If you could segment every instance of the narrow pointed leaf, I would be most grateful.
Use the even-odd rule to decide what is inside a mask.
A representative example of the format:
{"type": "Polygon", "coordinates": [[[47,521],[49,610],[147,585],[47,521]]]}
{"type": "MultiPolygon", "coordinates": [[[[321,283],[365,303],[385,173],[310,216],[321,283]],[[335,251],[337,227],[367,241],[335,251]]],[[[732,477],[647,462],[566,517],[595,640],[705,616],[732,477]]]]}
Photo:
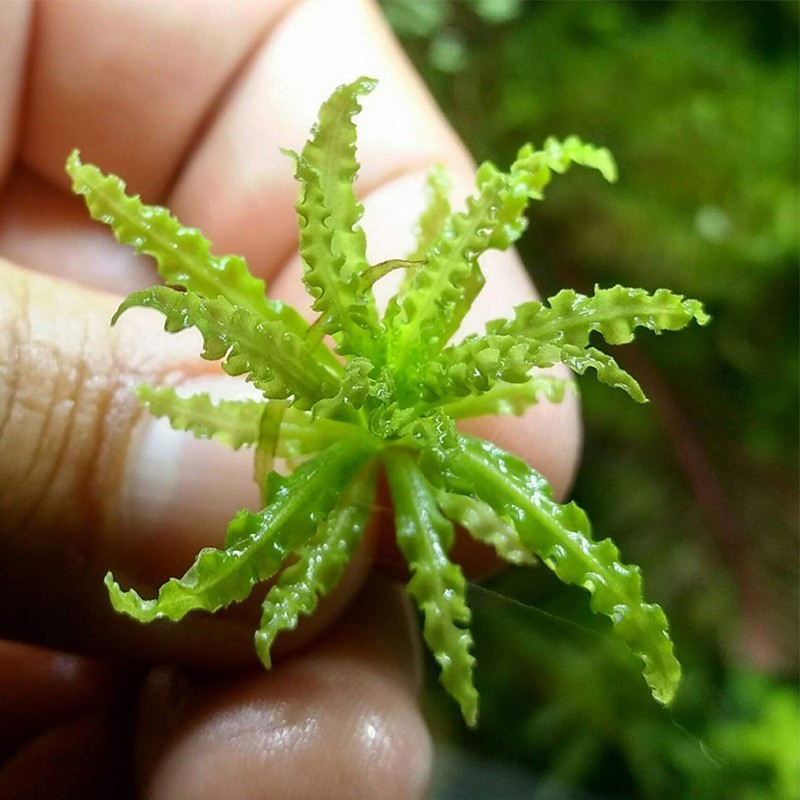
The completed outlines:
{"type": "Polygon", "coordinates": [[[665,704],[671,703],[680,677],[680,667],[674,655],[666,618],[660,606],[644,601],[639,567],[623,564],[611,539],[593,542],[587,517],[575,504],[561,505],[554,501],[550,487],[541,476],[523,462],[491,444],[463,435],[459,452],[448,453],[450,480],[458,490],[471,495],[490,505],[498,515],[513,522],[523,544],[537,555],[566,583],[582,586],[590,591],[592,610],[610,617],[614,632],[644,661],[643,674],[655,698],[665,704]]]}
{"type": "Polygon", "coordinates": [[[225,298],[205,299],[191,292],[181,292],[165,287],[156,286],[130,295],[120,306],[113,318],[112,324],[128,309],[135,306],[155,309],[165,315],[165,329],[174,333],[194,326],[202,334],[204,346],[203,357],[212,360],[224,359],[222,367],[230,375],[244,375],[271,399],[290,399],[304,407],[336,392],[337,378],[325,367],[307,356],[303,340],[291,332],[279,321],[263,321],[245,309],[232,306],[225,298]]]}
{"type": "Polygon", "coordinates": [[[267,668],[271,665],[270,650],[276,637],[282,630],[294,630],[301,615],[311,615],[316,609],[319,598],[328,594],[338,582],[354,550],[362,539],[371,512],[375,490],[375,470],[367,468],[346,487],[338,503],[308,542],[297,551],[297,561],[282,571],[276,583],[270,589],[263,603],[261,623],[255,635],[256,650],[267,668]]]}
{"type": "Polygon", "coordinates": [[[371,266],[362,274],[360,286],[362,291],[369,289],[376,283],[391,272],[398,270],[403,270],[405,276],[412,274],[418,269],[424,267],[426,262],[422,261],[409,261],[398,259],[390,259],[371,266]]]}
{"type": "Polygon", "coordinates": [[[373,89],[375,81],[363,78],[353,83],[340,86],[322,106],[311,137],[299,155],[294,154],[296,177],[303,188],[297,209],[300,226],[300,249],[304,265],[304,282],[314,298],[313,308],[322,314],[322,327],[325,332],[337,336],[340,353],[373,354],[380,326],[371,290],[362,286],[361,278],[368,268],[365,235],[359,224],[364,209],[356,198],[353,186],[359,167],[355,154],[356,130],[352,118],[361,108],[357,98],[373,89]]]}
{"type": "Polygon", "coordinates": [[[474,539],[494,548],[498,555],[508,562],[517,565],[532,564],[536,562],[535,556],[522,543],[516,529],[510,521],[499,516],[490,505],[474,497],[440,490],[437,494],[437,501],[442,512],[450,519],[468,531],[474,539]]]}
{"type": "Polygon", "coordinates": [[[426,259],[431,245],[436,241],[445,221],[451,212],[451,208],[448,196],[452,186],[452,182],[447,171],[444,166],[437,164],[429,170],[426,180],[426,186],[427,204],[416,225],[415,231],[417,243],[416,248],[408,257],[408,261],[421,261],[426,259]]]}
{"type": "Polygon", "coordinates": [[[207,298],[225,297],[232,303],[246,308],[265,319],[277,319],[283,314],[293,314],[292,310],[280,303],[266,299],[264,282],[251,276],[243,259],[237,256],[216,257],[210,253],[210,244],[197,229],[183,226],[165,207],[144,204],[139,197],[126,194],[126,185],[119,177],[105,174],[92,164],[82,164],[78,151],[73,151],[68,158],[66,169],[73,182],[73,192],[83,195],[92,217],[109,225],[120,243],[133,246],[137,251],[151,256],[156,260],[160,274],[167,283],[183,287],[207,298]]]}
{"type": "Polygon", "coordinates": [[[544,303],[533,301],[516,307],[512,320],[497,320],[487,324],[487,331],[494,334],[517,335],[543,343],[566,344],[582,347],[588,344],[591,333],[597,331],[609,344],[616,345],[632,342],[637,327],[644,327],[656,333],[680,330],[694,320],[701,325],[706,325],[710,319],[699,301],[682,297],[665,289],[650,292],[617,285],[606,289],[596,287],[592,295],[586,296],[567,289],[561,291],[544,303]]]}
{"type": "Polygon", "coordinates": [[[256,443],[258,439],[259,422],[265,407],[265,403],[247,399],[213,401],[208,393],[198,393],[187,397],[179,396],[173,387],[155,388],[148,385],[140,385],[136,390],[138,397],[152,415],[158,418],[167,418],[173,429],[192,432],[198,438],[212,438],[234,449],[256,443]]]}
{"type": "MultiPolygon", "coordinates": [[[[363,77],[352,83],[341,85],[321,106],[317,121],[301,154],[304,161],[319,174],[321,189],[325,204],[330,211],[328,226],[334,235],[334,248],[338,253],[360,261],[363,267],[366,262],[366,238],[359,224],[364,209],[355,197],[354,186],[359,167],[356,157],[356,129],[352,118],[362,110],[358,98],[371,92],[377,84],[375,80],[363,77]]],[[[348,270],[353,270],[355,265],[348,265],[348,270]]]]}
{"type": "Polygon", "coordinates": [[[272,401],[267,403],[262,403],[263,410],[258,421],[255,458],[254,459],[253,477],[261,492],[262,503],[267,506],[268,502],[266,483],[267,477],[273,470],[278,449],[282,425],[289,407],[285,401],[272,401]]]}
{"type": "Polygon", "coordinates": [[[614,183],[617,179],[617,167],[612,155],[606,148],[596,146],[585,142],[577,136],[570,136],[562,142],[553,136],[546,140],[542,149],[537,151],[530,143],[521,148],[511,169],[511,173],[518,173],[527,187],[528,196],[532,199],[541,200],[544,196],[544,189],[550,183],[553,173],[564,174],[572,164],[598,170],[607,181],[614,183]]]}
{"type": "Polygon", "coordinates": [[[230,522],[225,549],[204,548],[182,578],[173,578],[163,585],[154,599],[144,599],[134,590],[123,591],[110,573],[105,578],[113,608],[145,623],[157,619],[179,620],[192,610],[200,609],[212,612],[247,598],[255,584],[272,576],[291,552],[303,544],[336,501],[341,490],[369,456],[369,450],[341,442],[303,465],[279,487],[268,507],[257,514],[242,511],[230,522]]]}
{"type": "Polygon", "coordinates": [[[626,371],[622,369],[613,357],[593,347],[582,348],[574,345],[565,345],[561,348],[560,361],[581,376],[589,369],[595,370],[597,380],[611,387],[620,389],[626,393],[635,401],[641,403],[647,402],[647,398],[638,382],[626,371]]]}
{"type": "Polygon", "coordinates": [[[414,375],[416,366],[443,348],[457,330],[467,311],[485,283],[476,258],[488,247],[488,230],[498,202],[498,194],[503,178],[498,174],[493,184],[485,187],[477,196],[468,199],[466,212],[452,215],[447,219],[438,237],[428,248],[426,265],[410,274],[398,293],[388,304],[385,319],[389,332],[389,361],[398,375],[414,375]]]}
{"type": "Polygon", "coordinates": [[[448,559],[447,553],[452,543],[454,534],[452,526],[438,509],[433,488],[421,472],[413,456],[404,451],[389,449],[383,456],[395,512],[397,542],[413,573],[407,588],[423,614],[423,635],[441,669],[440,679],[445,688],[459,704],[467,724],[473,726],[477,723],[478,698],[472,678],[475,660],[471,652],[473,642],[468,626],[472,617],[465,600],[466,583],[460,568],[448,559]]]}

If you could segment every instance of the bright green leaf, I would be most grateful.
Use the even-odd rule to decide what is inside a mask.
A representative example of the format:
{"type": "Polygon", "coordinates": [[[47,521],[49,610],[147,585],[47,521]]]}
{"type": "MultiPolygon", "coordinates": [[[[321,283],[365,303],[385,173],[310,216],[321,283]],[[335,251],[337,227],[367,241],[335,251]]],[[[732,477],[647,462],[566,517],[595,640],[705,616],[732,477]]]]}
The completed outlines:
{"type": "Polygon", "coordinates": [[[672,701],[680,676],[680,667],[674,655],[666,618],[661,607],[643,600],[639,568],[621,563],[617,548],[610,539],[593,542],[587,517],[575,504],[560,505],[553,500],[551,489],[542,477],[523,462],[491,444],[463,435],[458,452],[446,454],[450,472],[459,489],[469,486],[471,495],[490,505],[499,516],[512,521],[524,546],[538,555],[564,583],[580,585],[590,591],[592,610],[610,617],[614,631],[644,662],[643,673],[655,698],[666,705],[672,701]]]}
{"type": "Polygon", "coordinates": [[[490,505],[474,497],[440,490],[437,494],[437,501],[442,512],[449,518],[467,530],[474,539],[494,548],[499,556],[510,563],[518,565],[533,564],[536,560],[532,553],[523,545],[517,532],[512,523],[500,517],[490,505]]]}
{"type": "Polygon", "coordinates": [[[451,525],[438,509],[433,487],[428,483],[412,455],[404,450],[388,449],[383,457],[395,512],[395,524],[398,545],[413,572],[407,588],[424,616],[423,635],[441,669],[441,682],[460,705],[467,724],[473,726],[477,723],[478,699],[472,676],[475,660],[471,653],[472,639],[468,626],[472,617],[465,599],[466,583],[460,568],[448,559],[447,553],[452,544],[454,533],[451,525]]]}
{"type": "Polygon", "coordinates": [[[361,109],[358,97],[371,91],[375,84],[372,79],[362,78],[353,83],[340,86],[322,106],[311,136],[300,154],[293,154],[297,179],[303,188],[297,207],[300,229],[300,250],[304,265],[304,282],[314,299],[313,308],[322,314],[322,330],[339,338],[338,352],[374,355],[380,326],[371,291],[363,288],[361,278],[368,268],[366,256],[366,238],[359,224],[363,211],[353,189],[359,166],[355,156],[356,128],[351,118],[361,109]]]}
{"type": "Polygon", "coordinates": [[[165,315],[165,330],[174,333],[194,326],[202,334],[204,346],[203,358],[214,360],[224,359],[222,367],[230,375],[244,375],[270,399],[290,399],[304,407],[336,392],[336,378],[326,367],[309,358],[303,340],[291,332],[279,321],[262,321],[246,309],[233,306],[224,298],[204,299],[191,292],[181,292],[165,287],[156,286],[133,294],[123,301],[112,320],[113,325],[127,309],[136,306],[155,309],[165,315]]]}
{"type": "Polygon", "coordinates": [[[82,163],[78,152],[73,150],[68,159],[66,169],[73,182],[73,192],[83,195],[91,215],[111,227],[118,241],[155,258],[162,278],[169,284],[180,286],[208,298],[225,297],[232,303],[248,309],[264,319],[280,318],[281,313],[294,314],[293,310],[276,301],[266,300],[264,282],[251,276],[243,259],[237,256],[214,257],[210,251],[210,244],[197,229],[185,227],[164,207],[143,204],[139,197],[126,194],[125,182],[113,175],[105,175],[94,165],[82,163]]]}
{"type": "Polygon", "coordinates": [[[541,343],[566,344],[583,347],[589,343],[590,334],[596,330],[609,344],[618,345],[632,341],[636,327],[644,327],[656,333],[680,330],[694,320],[704,326],[711,320],[698,301],[684,298],[665,289],[650,293],[642,289],[615,286],[607,289],[596,287],[593,295],[588,296],[564,289],[544,303],[533,301],[516,307],[512,320],[496,320],[487,325],[488,333],[521,336],[541,343]]]}
{"type": "Polygon", "coordinates": [[[114,608],[144,623],[158,619],[178,620],[193,610],[200,609],[212,612],[247,598],[255,584],[272,576],[290,553],[302,546],[337,500],[339,493],[372,452],[368,449],[339,442],[299,468],[276,491],[269,506],[257,514],[241,511],[230,523],[224,549],[203,548],[192,565],[182,578],[172,578],[163,585],[155,599],[144,599],[134,590],[123,591],[109,572],[105,580],[114,608]]]}
{"type": "Polygon", "coordinates": [[[316,609],[319,597],[326,595],[339,581],[349,559],[362,538],[371,512],[375,490],[375,469],[367,469],[346,487],[338,503],[308,542],[297,551],[297,561],[282,571],[277,581],[270,589],[263,603],[261,623],[255,635],[256,649],[265,666],[271,667],[270,650],[276,637],[281,631],[295,629],[300,615],[310,615],[316,609]]]}
{"type": "Polygon", "coordinates": [[[430,169],[426,178],[426,184],[427,204],[416,225],[415,231],[417,244],[416,248],[408,257],[408,261],[422,261],[426,259],[430,248],[438,237],[446,220],[451,213],[451,208],[448,196],[452,186],[452,182],[446,169],[442,164],[437,164],[430,169]]]}
{"type": "Polygon", "coordinates": [[[140,385],[136,391],[140,400],[153,416],[167,418],[174,429],[191,432],[198,438],[213,438],[234,449],[256,443],[258,439],[259,422],[265,407],[265,403],[246,399],[213,401],[208,393],[199,393],[186,397],[179,396],[173,387],[155,388],[148,385],[140,385]]]}

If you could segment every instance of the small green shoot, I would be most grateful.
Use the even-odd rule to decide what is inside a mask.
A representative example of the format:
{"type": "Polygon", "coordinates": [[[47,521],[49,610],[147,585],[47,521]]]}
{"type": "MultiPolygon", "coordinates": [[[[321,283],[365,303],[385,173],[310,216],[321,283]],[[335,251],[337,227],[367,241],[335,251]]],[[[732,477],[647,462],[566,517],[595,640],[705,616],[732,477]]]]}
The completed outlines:
{"type": "Polygon", "coordinates": [[[445,170],[436,167],[428,181],[429,203],[417,226],[418,243],[409,257],[371,266],[354,185],[357,174],[355,113],[376,82],[363,78],[338,88],[325,103],[301,153],[290,152],[300,190],[297,208],[303,279],[318,319],[309,326],[295,309],[265,297],[263,285],[237,256],[216,257],[199,231],[185,228],[166,210],[125,194],[125,183],[70,154],[66,168],[93,217],[111,226],[118,240],[154,257],[165,284],[136,292],[123,301],[113,321],[134,305],[159,310],[170,333],[194,326],[203,337],[203,358],[218,360],[229,375],[245,375],[264,399],[214,402],[205,394],[183,399],[171,388],[139,387],[139,397],[154,415],[167,418],[175,428],[253,451],[264,507],[255,513],[240,511],[229,524],[225,548],[204,548],[185,574],[164,584],[154,599],[144,599],[133,589],[123,590],[109,572],[106,583],[114,609],[141,621],[178,620],[193,610],[215,611],[246,598],[257,583],[273,578],[254,639],[259,658],[269,668],[271,645],[280,631],[292,629],[338,581],[366,526],[380,469],[385,473],[391,493],[399,547],[410,567],[408,590],[422,612],[424,637],[441,668],[441,679],[471,727],[478,721],[478,696],[473,683],[474,660],[464,574],[449,556],[457,524],[513,564],[545,563],[562,581],[588,589],[593,610],[610,618],[614,632],[642,659],[644,676],[658,702],[671,703],[681,675],[662,608],[644,600],[638,567],[624,564],[611,540],[593,541],[586,515],[574,504],[558,505],[543,477],[519,459],[488,442],[459,433],[455,420],[484,414],[519,413],[540,400],[559,402],[568,384],[539,371],[561,362],[580,375],[594,369],[598,379],[644,402],[641,386],[608,355],[590,344],[592,332],[614,345],[630,342],[639,326],[659,333],[709,321],[700,303],[662,289],[653,293],[617,286],[585,296],[566,289],[547,301],[517,305],[512,318],[490,321],[483,332],[452,342],[485,280],[478,260],[489,249],[507,249],[523,234],[529,200],[540,199],[551,178],[576,164],[598,170],[609,181],[617,171],[610,153],[573,137],[561,142],[549,138],[542,149],[524,146],[508,172],[486,162],[477,171],[476,190],[463,211],[451,212],[445,170]],[[371,285],[390,270],[404,271],[399,291],[380,314],[371,285]],[[297,468],[287,476],[271,471],[275,455],[297,468]]]}

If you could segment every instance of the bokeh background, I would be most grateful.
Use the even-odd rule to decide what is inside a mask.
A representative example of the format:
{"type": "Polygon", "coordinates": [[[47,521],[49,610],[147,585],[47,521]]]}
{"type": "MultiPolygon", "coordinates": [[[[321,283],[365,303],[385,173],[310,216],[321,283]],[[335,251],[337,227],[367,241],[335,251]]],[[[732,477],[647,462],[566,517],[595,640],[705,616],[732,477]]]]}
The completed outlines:
{"type": "Polygon", "coordinates": [[[454,126],[478,158],[508,166],[520,144],[573,133],[612,150],[620,166],[620,182],[606,186],[595,174],[578,170],[552,183],[545,202],[532,207],[530,228],[518,248],[542,293],[620,283],[654,289],[663,286],[703,300],[714,317],[712,326],[657,338],[646,335],[614,355],[639,379],[652,402],[642,407],[590,380],[581,380],[586,422],[585,458],[573,497],[589,512],[597,538],[614,537],[627,560],[642,565],[648,595],[666,608],[686,675],[675,708],[665,712],[650,699],[635,659],[614,644],[601,620],[592,619],[584,592],[563,587],[543,569],[509,572],[471,591],[482,707],[480,728],[468,733],[431,674],[426,703],[440,752],[435,798],[702,798],[706,800],[796,800],[800,795],[800,714],[798,704],[798,232],[799,219],[798,2],[541,2],[518,0],[386,0],[381,7],[454,126]]]}

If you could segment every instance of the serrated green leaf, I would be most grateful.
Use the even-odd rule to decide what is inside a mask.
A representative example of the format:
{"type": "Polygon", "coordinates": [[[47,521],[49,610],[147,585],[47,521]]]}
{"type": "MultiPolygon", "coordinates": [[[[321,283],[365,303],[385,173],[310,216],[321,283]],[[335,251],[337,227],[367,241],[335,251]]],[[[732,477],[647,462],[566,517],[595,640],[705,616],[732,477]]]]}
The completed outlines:
{"type": "Polygon", "coordinates": [[[412,273],[387,308],[385,323],[388,329],[389,361],[399,374],[408,373],[411,377],[406,391],[413,392],[418,378],[414,366],[423,364],[441,351],[455,334],[484,282],[477,258],[488,249],[507,249],[520,237],[528,224],[524,214],[530,198],[541,198],[544,186],[549,182],[553,171],[564,172],[572,162],[599,169],[607,177],[614,178],[613,160],[607,150],[584,143],[575,136],[562,143],[550,138],[541,152],[529,146],[523,147],[508,173],[503,173],[488,161],[479,167],[476,178],[478,193],[467,200],[467,211],[447,216],[442,225],[439,234],[427,247],[427,266],[412,273]]]}
{"type": "Polygon", "coordinates": [[[663,289],[650,293],[643,289],[635,289],[618,285],[607,289],[596,287],[593,295],[586,296],[567,289],[561,291],[544,303],[534,301],[517,306],[512,320],[498,320],[488,323],[487,330],[491,334],[520,335],[536,341],[585,347],[588,343],[591,333],[597,331],[609,344],[618,345],[633,341],[636,327],[644,327],[656,333],[681,330],[693,320],[705,326],[710,320],[701,303],[663,289]]]}
{"type": "Polygon", "coordinates": [[[589,369],[594,369],[598,380],[606,385],[623,390],[635,401],[641,403],[647,402],[647,398],[638,382],[626,371],[622,369],[613,357],[593,347],[582,348],[574,345],[565,345],[561,347],[559,360],[576,373],[582,376],[589,369]]]}
{"type": "Polygon", "coordinates": [[[467,211],[448,217],[438,237],[428,248],[426,265],[410,274],[396,296],[389,301],[384,321],[388,329],[388,360],[397,376],[409,376],[407,391],[414,392],[416,367],[444,347],[457,330],[467,311],[484,284],[484,279],[476,259],[488,246],[488,228],[498,203],[497,196],[502,177],[498,177],[495,185],[468,199],[467,211]]]}
{"type": "MultiPolygon", "coordinates": [[[[353,188],[359,167],[356,157],[356,129],[352,118],[362,110],[358,98],[371,92],[378,82],[373,79],[362,77],[352,83],[339,86],[320,108],[317,122],[314,126],[301,154],[304,161],[318,172],[325,203],[330,210],[329,227],[335,234],[335,248],[339,253],[356,258],[365,264],[366,240],[363,230],[358,225],[364,209],[356,198],[353,188]]],[[[354,269],[353,265],[348,265],[348,269],[354,269]]]]}
{"type": "MultiPolygon", "coordinates": [[[[73,151],[67,159],[66,169],[72,180],[73,192],[83,195],[91,217],[110,226],[118,241],[154,258],[160,275],[168,285],[181,287],[209,299],[223,297],[233,305],[249,310],[261,320],[281,322],[288,330],[303,337],[308,327],[302,316],[292,307],[266,297],[264,281],[251,275],[244,259],[235,255],[216,256],[211,253],[209,241],[197,229],[184,226],[164,207],[144,204],[138,195],[127,195],[125,182],[113,174],[105,174],[93,164],[82,164],[78,151],[73,151]]],[[[326,347],[321,346],[314,349],[314,357],[333,371],[338,370],[338,364],[326,347]]]]}
{"type": "Polygon", "coordinates": [[[224,549],[202,548],[191,568],[180,578],[172,578],[163,585],[154,599],[145,600],[134,590],[123,591],[109,572],[105,580],[113,608],[142,622],[158,619],[178,620],[191,611],[199,609],[212,612],[247,598],[255,584],[274,575],[289,554],[303,545],[336,501],[341,490],[371,454],[370,449],[342,441],[304,464],[277,489],[269,506],[257,514],[242,511],[230,522],[224,549]]]}
{"type": "Polygon", "coordinates": [[[461,493],[469,486],[469,493],[490,505],[500,516],[512,520],[523,544],[534,552],[566,583],[580,585],[590,591],[592,610],[610,617],[614,631],[644,662],[643,674],[655,698],[666,705],[672,701],[680,678],[680,667],[674,655],[666,618],[660,606],[643,601],[639,567],[622,564],[616,547],[610,539],[596,542],[592,540],[588,521],[584,512],[573,503],[562,506],[553,500],[551,489],[544,478],[523,462],[490,443],[462,435],[460,450],[446,455],[451,475],[461,493]]]}
{"type": "Polygon", "coordinates": [[[266,404],[250,399],[213,401],[208,393],[197,393],[187,397],[179,396],[173,387],[155,388],[146,384],[137,387],[136,392],[139,399],[152,415],[158,418],[167,418],[173,429],[192,432],[196,438],[213,438],[236,450],[243,446],[255,444],[258,439],[259,422],[266,404]]]}
{"type": "MultiPolygon", "coordinates": [[[[608,181],[616,180],[616,166],[609,151],[584,142],[580,138],[572,136],[563,142],[551,137],[545,143],[541,151],[528,144],[521,148],[505,179],[502,201],[498,207],[497,216],[491,231],[488,246],[495,249],[504,250],[517,241],[527,227],[526,210],[530,200],[543,200],[545,187],[550,183],[553,173],[564,174],[572,163],[599,170],[608,181]]],[[[492,180],[497,170],[491,163],[485,163],[478,169],[478,183],[492,180]]]]}
{"type": "Polygon", "coordinates": [[[230,375],[244,375],[270,399],[289,399],[305,408],[325,397],[336,393],[338,380],[328,369],[308,356],[303,339],[291,332],[279,321],[263,321],[244,308],[234,307],[225,298],[205,299],[191,292],[180,292],[160,285],[132,294],[125,299],[111,320],[113,325],[128,308],[137,306],[156,310],[165,315],[165,330],[174,333],[194,326],[202,334],[204,346],[203,358],[214,360],[224,359],[222,367],[230,375]]]}
{"type": "Polygon", "coordinates": [[[644,327],[656,333],[679,330],[694,320],[703,326],[710,320],[701,303],[661,289],[651,294],[644,290],[617,286],[608,289],[597,288],[592,296],[581,295],[571,290],[563,290],[546,302],[534,301],[518,305],[511,320],[494,320],[486,325],[486,334],[468,336],[462,343],[447,348],[434,360],[430,362],[420,376],[421,396],[425,402],[441,402],[453,398],[485,394],[498,382],[525,383],[533,367],[544,368],[562,362],[580,375],[590,368],[594,368],[600,381],[625,391],[637,402],[644,402],[646,398],[639,385],[612,357],[588,345],[592,332],[597,332],[611,344],[623,344],[632,341],[637,327],[644,327]]]}
{"type": "Polygon", "coordinates": [[[580,137],[571,136],[562,141],[554,137],[549,137],[540,151],[535,149],[529,143],[521,148],[512,167],[512,172],[518,172],[524,175],[530,198],[539,200],[543,199],[543,191],[552,178],[552,173],[563,174],[574,164],[598,170],[607,181],[614,183],[617,179],[617,167],[612,155],[607,149],[583,141],[580,137]]]}
{"type": "Polygon", "coordinates": [[[297,551],[297,561],[282,571],[277,581],[270,589],[263,603],[260,627],[255,635],[256,650],[267,669],[271,666],[270,651],[276,637],[282,630],[294,630],[301,615],[310,615],[315,611],[319,598],[329,593],[338,582],[351,555],[362,538],[371,512],[375,491],[375,470],[367,468],[346,487],[338,503],[308,542],[297,551]]]}
{"type": "Polygon", "coordinates": [[[437,494],[437,501],[442,512],[450,519],[466,529],[475,540],[493,547],[499,556],[508,562],[517,565],[532,564],[536,562],[535,556],[524,547],[516,530],[511,522],[502,518],[486,503],[474,497],[440,490],[437,494]]]}
{"type": "Polygon", "coordinates": [[[357,353],[377,357],[376,348],[380,326],[371,289],[361,286],[361,278],[368,269],[365,234],[358,224],[364,211],[353,189],[359,166],[355,156],[356,130],[352,118],[361,108],[358,97],[371,91],[376,82],[362,77],[356,82],[340,86],[322,106],[311,136],[300,155],[293,154],[297,179],[303,188],[297,206],[300,229],[300,250],[304,266],[304,282],[314,299],[313,308],[322,314],[322,330],[335,336],[339,343],[337,350],[342,354],[357,353]]]}
{"type": "Polygon", "coordinates": [[[429,171],[426,178],[426,206],[415,226],[416,248],[408,257],[408,261],[421,261],[426,260],[430,248],[436,240],[446,220],[451,213],[451,208],[449,200],[449,193],[452,187],[452,182],[446,169],[442,164],[436,164],[429,171]]]}
{"type": "Polygon", "coordinates": [[[472,394],[447,403],[442,406],[443,411],[454,419],[462,419],[486,415],[521,415],[531,406],[543,400],[547,402],[556,403],[562,402],[566,393],[570,391],[577,393],[577,387],[574,381],[558,378],[552,375],[534,374],[524,383],[510,383],[498,381],[481,394],[472,394]]]}
{"type": "Polygon", "coordinates": [[[159,273],[168,284],[180,286],[208,298],[225,297],[232,303],[246,308],[265,319],[277,319],[283,314],[294,314],[293,310],[281,303],[266,299],[264,282],[251,276],[243,259],[238,256],[215,257],[210,251],[210,244],[197,229],[183,226],[165,207],[143,204],[139,196],[126,195],[126,185],[119,177],[105,174],[93,164],[82,164],[78,151],[73,151],[67,160],[66,169],[71,178],[74,193],[83,195],[92,217],[110,226],[120,243],[133,246],[137,252],[152,256],[157,262],[159,273]]]}
{"type": "Polygon", "coordinates": [[[440,679],[445,688],[459,704],[467,724],[473,726],[477,723],[478,699],[472,676],[475,660],[471,653],[472,637],[468,627],[471,615],[465,599],[466,583],[460,568],[446,557],[454,536],[453,527],[438,509],[433,488],[422,473],[413,455],[401,449],[388,449],[383,457],[395,512],[395,524],[398,545],[413,573],[407,589],[424,615],[423,635],[441,669],[440,679]]]}

